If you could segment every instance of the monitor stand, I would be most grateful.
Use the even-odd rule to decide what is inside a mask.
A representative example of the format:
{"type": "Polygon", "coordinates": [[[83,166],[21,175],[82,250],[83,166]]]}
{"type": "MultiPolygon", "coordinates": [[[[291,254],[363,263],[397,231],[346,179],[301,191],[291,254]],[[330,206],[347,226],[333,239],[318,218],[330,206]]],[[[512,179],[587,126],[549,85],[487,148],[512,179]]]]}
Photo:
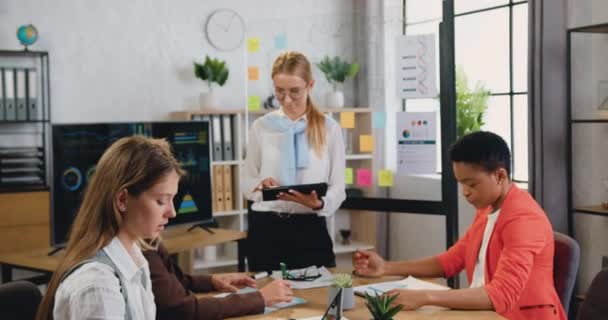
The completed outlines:
{"type": "Polygon", "coordinates": [[[217,227],[218,225],[216,220],[215,219],[211,219],[211,220],[195,224],[188,228],[187,231],[189,232],[194,229],[196,228],[200,228],[204,230],[210,234],[215,234],[215,232],[209,228],[213,227],[217,227]]]}
{"type": "Polygon", "coordinates": [[[58,252],[64,249],[65,249],[65,245],[58,245],[56,246],[46,255],[51,256],[52,256],[56,254],[58,252]]]}

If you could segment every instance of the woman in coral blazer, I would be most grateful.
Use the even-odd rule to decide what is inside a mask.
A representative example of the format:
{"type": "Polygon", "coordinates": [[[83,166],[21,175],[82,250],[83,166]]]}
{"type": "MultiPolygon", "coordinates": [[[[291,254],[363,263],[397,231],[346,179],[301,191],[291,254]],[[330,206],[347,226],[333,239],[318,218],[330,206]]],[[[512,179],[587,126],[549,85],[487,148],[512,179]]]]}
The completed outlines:
{"type": "Polygon", "coordinates": [[[386,262],[376,253],[365,251],[356,252],[354,256],[355,273],[364,276],[399,275],[425,277],[454,276],[464,269],[467,273],[470,288],[442,291],[410,290],[393,290],[388,295],[399,294],[394,303],[404,304],[406,311],[425,305],[434,305],[457,309],[482,310],[493,310],[510,320],[556,319],[567,320],[554,286],[553,273],[554,239],[551,225],[544,211],[528,193],[521,190],[510,181],[510,152],[504,140],[497,135],[489,132],[476,132],[460,139],[452,146],[450,153],[455,177],[461,185],[465,198],[478,210],[473,223],[463,237],[447,251],[439,255],[412,261],[386,262]]]}

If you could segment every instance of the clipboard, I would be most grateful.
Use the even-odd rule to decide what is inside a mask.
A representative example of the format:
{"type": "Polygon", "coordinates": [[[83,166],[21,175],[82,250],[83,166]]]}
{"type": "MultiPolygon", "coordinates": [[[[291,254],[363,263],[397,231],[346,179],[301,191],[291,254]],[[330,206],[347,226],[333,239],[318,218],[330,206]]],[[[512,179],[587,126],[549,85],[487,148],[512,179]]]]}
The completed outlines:
{"type": "Polygon", "coordinates": [[[269,201],[278,200],[277,195],[282,192],[287,193],[289,189],[295,190],[299,192],[309,194],[313,191],[316,191],[317,196],[321,197],[326,195],[328,187],[328,183],[316,183],[312,184],[305,184],[285,186],[281,186],[270,188],[262,189],[263,201],[269,201]]]}

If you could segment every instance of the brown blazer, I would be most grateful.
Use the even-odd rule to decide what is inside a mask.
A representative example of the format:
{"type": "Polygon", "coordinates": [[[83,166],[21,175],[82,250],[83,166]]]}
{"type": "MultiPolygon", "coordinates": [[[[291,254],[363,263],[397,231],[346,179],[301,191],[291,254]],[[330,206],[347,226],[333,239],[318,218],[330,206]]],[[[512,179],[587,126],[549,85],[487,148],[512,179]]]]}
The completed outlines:
{"type": "Polygon", "coordinates": [[[194,276],[183,273],[179,267],[171,258],[165,247],[161,243],[157,250],[148,250],[143,253],[149,264],[153,291],[157,308],[157,320],[171,319],[213,320],[250,314],[263,313],[265,305],[262,295],[258,292],[239,295],[235,294],[222,298],[197,298],[192,292],[206,292],[214,290],[211,281],[211,276],[206,275],[194,276]]]}

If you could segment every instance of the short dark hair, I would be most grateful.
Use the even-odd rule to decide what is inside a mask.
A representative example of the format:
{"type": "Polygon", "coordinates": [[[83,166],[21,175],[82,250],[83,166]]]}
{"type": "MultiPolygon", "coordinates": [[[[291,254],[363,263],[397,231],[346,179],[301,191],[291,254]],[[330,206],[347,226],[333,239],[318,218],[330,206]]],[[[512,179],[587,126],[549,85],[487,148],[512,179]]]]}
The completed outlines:
{"type": "Polygon", "coordinates": [[[499,168],[504,168],[510,177],[511,171],[511,157],[508,145],[500,136],[494,133],[486,131],[478,131],[464,136],[457,140],[450,148],[450,157],[452,162],[462,162],[479,166],[488,172],[492,172],[499,168]]]}

